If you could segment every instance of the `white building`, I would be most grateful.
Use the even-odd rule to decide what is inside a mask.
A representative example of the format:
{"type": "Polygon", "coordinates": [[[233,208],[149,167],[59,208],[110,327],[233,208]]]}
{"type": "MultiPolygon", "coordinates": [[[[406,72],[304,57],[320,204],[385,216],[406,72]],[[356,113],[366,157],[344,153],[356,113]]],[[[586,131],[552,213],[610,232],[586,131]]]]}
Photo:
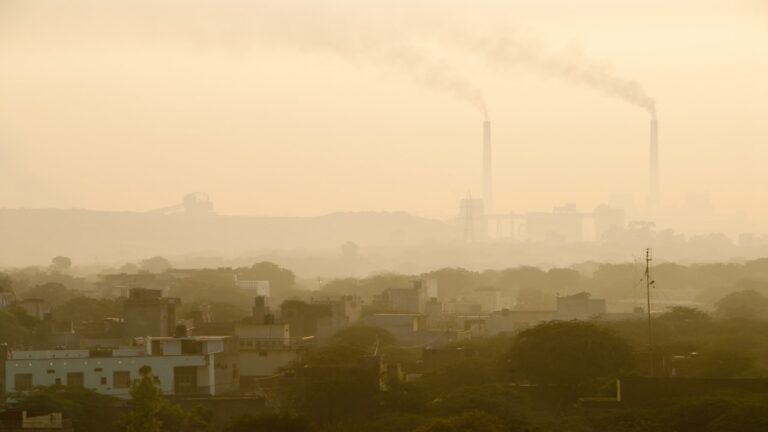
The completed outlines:
{"type": "Polygon", "coordinates": [[[235,331],[239,344],[239,359],[241,382],[242,388],[248,391],[254,391],[256,381],[261,378],[269,377],[278,374],[280,369],[289,365],[300,358],[303,348],[300,341],[290,337],[289,324],[260,324],[244,322],[235,324],[235,331]]]}
{"type": "Polygon", "coordinates": [[[238,352],[235,339],[230,337],[211,336],[207,337],[146,337],[144,347],[96,350],[9,351],[4,362],[4,392],[8,394],[27,390],[35,386],[65,385],[70,386],[81,386],[103,394],[124,398],[129,397],[131,383],[139,378],[139,369],[146,365],[150,367],[164,394],[169,395],[217,395],[237,391],[239,379],[238,352]]]}
{"type": "Polygon", "coordinates": [[[5,292],[0,292],[0,309],[6,308],[11,306],[16,300],[14,293],[15,292],[9,291],[5,292]]]}

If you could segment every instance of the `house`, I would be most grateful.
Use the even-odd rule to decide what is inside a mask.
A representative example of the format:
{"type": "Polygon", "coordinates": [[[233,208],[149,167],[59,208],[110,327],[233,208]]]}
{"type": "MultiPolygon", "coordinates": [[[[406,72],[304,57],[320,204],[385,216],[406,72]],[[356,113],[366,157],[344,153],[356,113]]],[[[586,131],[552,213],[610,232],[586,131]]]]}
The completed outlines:
{"type": "Polygon", "coordinates": [[[289,324],[284,323],[278,324],[258,323],[245,321],[235,324],[235,331],[239,344],[239,352],[240,378],[241,388],[246,391],[253,391],[258,379],[272,376],[278,374],[281,368],[286,367],[294,361],[299,359],[304,350],[304,346],[301,340],[290,337],[289,324]]]}
{"type": "Polygon", "coordinates": [[[208,337],[146,337],[143,346],[112,349],[42,350],[29,351],[4,349],[7,355],[0,357],[4,374],[2,391],[6,394],[26,391],[35,386],[63,385],[84,387],[106,395],[128,398],[131,383],[139,377],[139,369],[146,365],[150,367],[164,394],[169,395],[201,395],[214,396],[237,391],[239,382],[238,348],[235,338],[218,336],[208,337]]]}
{"type": "Polygon", "coordinates": [[[605,299],[592,299],[590,293],[583,292],[567,296],[557,297],[557,312],[561,319],[586,319],[595,317],[606,313],[607,309],[605,299]]]}

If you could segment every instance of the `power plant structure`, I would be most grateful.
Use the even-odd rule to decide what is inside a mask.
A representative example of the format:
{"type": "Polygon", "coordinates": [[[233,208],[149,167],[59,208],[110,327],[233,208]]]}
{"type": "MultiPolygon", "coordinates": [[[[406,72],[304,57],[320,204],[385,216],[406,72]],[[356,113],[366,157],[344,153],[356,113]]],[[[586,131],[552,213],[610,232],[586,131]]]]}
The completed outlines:
{"type": "Polygon", "coordinates": [[[659,174],[658,133],[658,124],[655,107],[651,110],[650,133],[649,166],[649,190],[648,203],[650,212],[658,209],[660,205],[659,174]]]}
{"type": "Polygon", "coordinates": [[[490,214],[493,210],[493,197],[492,174],[491,133],[491,126],[490,121],[486,119],[483,123],[483,160],[482,179],[483,195],[482,195],[484,211],[490,214]]]}
{"type": "MultiPolygon", "coordinates": [[[[508,213],[495,213],[493,203],[492,151],[491,144],[491,122],[486,118],[483,123],[482,188],[482,199],[473,199],[470,195],[461,201],[459,218],[463,223],[465,241],[470,241],[505,238],[534,241],[556,238],[568,241],[582,241],[582,226],[584,221],[592,220],[594,224],[594,236],[600,239],[610,229],[624,226],[625,220],[624,210],[603,205],[597,207],[593,213],[582,213],[577,211],[573,205],[555,207],[552,212],[508,213]],[[488,230],[495,226],[495,236],[488,230]]],[[[659,152],[658,143],[658,122],[655,106],[651,106],[649,111],[651,116],[650,123],[648,211],[652,216],[660,208],[659,152]]]]}

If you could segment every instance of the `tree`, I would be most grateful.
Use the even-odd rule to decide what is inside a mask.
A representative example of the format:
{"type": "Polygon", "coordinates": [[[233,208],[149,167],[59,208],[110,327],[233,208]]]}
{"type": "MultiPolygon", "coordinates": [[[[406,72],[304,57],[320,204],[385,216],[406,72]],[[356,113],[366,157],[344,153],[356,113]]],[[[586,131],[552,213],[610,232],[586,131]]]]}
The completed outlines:
{"type": "Polygon", "coordinates": [[[753,290],[745,290],[731,293],[723,298],[716,302],[716,314],[724,318],[764,319],[768,317],[768,298],[753,290]]]}
{"type": "Polygon", "coordinates": [[[114,398],[80,387],[58,386],[50,386],[48,387],[37,387],[17,396],[17,404],[18,408],[25,410],[31,415],[42,415],[54,412],[62,412],[65,417],[72,419],[76,432],[106,432],[118,430],[116,419],[119,415],[115,405],[114,398]]]}
{"type": "Polygon", "coordinates": [[[379,327],[360,325],[355,325],[343,329],[336,333],[332,338],[332,343],[336,345],[345,345],[368,350],[372,350],[374,346],[378,346],[382,348],[396,346],[397,342],[396,338],[387,330],[379,327]]]}
{"type": "Polygon", "coordinates": [[[16,306],[10,308],[0,309],[0,343],[5,343],[11,346],[23,345],[27,343],[34,325],[34,318],[27,315],[25,311],[16,306]]]}
{"type": "Polygon", "coordinates": [[[161,390],[157,384],[149,366],[142,366],[139,371],[140,379],[136,380],[131,388],[131,410],[127,418],[127,431],[132,432],[203,432],[211,430],[211,424],[212,412],[199,407],[188,411],[177,404],[172,403],[164,398],[161,390]]]}
{"type": "Polygon", "coordinates": [[[51,268],[55,271],[64,272],[70,270],[72,265],[72,261],[69,257],[63,256],[57,256],[51,259],[51,268]]]}
{"type": "Polygon", "coordinates": [[[76,297],[53,309],[53,316],[55,320],[64,322],[69,321],[77,323],[85,321],[96,321],[112,317],[118,318],[122,316],[122,305],[120,300],[102,299],[97,299],[86,297],[76,297]]]}
{"type": "Polygon", "coordinates": [[[61,283],[55,282],[49,282],[37,285],[28,289],[22,293],[24,298],[37,298],[45,300],[54,307],[58,306],[78,296],[73,292],[67,289],[67,287],[61,283]]]}
{"type": "Polygon", "coordinates": [[[504,427],[503,423],[499,418],[489,414],[481,412],[471,412],[453,417],[436,419],[424,426],[414,430],[414,432],[504,432],[508,430],[504,427]]]}
{"type": "Polygon", "coordinates": [[[142,366],[139,371],[141,377],[133,385],[130,392],[131,398],[131,410],[128,420],[128,432],[161,432],[161,427],[160,414],[164,407],[165,401],[163,397],[161,389],[155,383],[150,366],[142,366]]]}
{"type": "Polygon", "coordinates": [[[278,290],[282,290],[290,288],[295,284],[295,275],[291,270],[283,268],[274,263],[265,261],[257,263],[246,269],[238,269],[239,276],[243,278],[259,280],[269,280],[271,289],[278,290]]]}
{"type": "Polygon", "coordinates": [[[460,387],[452,390],[436,399],[432,406],[440,413],[445,414],[472,411],[478,411],[497,416],[505,425],[508,431],[524,429],[526,423],[524,419],[528,403],[527,396],[500,384],[487,384],[485,385],[460,387]]]}
{"type": "Polygon", "coordinates": [[[0,292],[8,292],[12,291],[13,283],[12,279],[11,278],[8,274],[0,272],[0,292]]]}
{"type": "Polygon", "coordinates": [[[664,321],[668,321],[674,323],[692,323],[697,324],[709,321],[710,317],[707,313],[696,308],[680,306],[672,306],[668,311],[661,315],[658,319],[664,321]]]}
{"type": "Polygon", "coordinates": [[[588,322],[572,321],[552,321],[537,326],[522,332],[516,337],[509,356],[515,374],[533,383],[563,387],[575,397],[580,387],[599,379],[612,376],[631,367],[633,360],[632,350],[626,341],[609,331],[588,322]]]}
{"type": "Polygon", "coordinates": [[[304,417],[290,414],[282,414],[268,413],[255,417],[247,416],[241,417],[233,421],[228,427],[224,429],[224,432],[311,432],[315,430],[314,426],[304,417]]]}
{"type": "Polygon", "coordinates": [[[143,270],[152,273],[162,273],[168,270],[172,267],[170,262],[165,258],[161,256],[157,256],[143,260],[139,263],[139,267],[143,270]]]}

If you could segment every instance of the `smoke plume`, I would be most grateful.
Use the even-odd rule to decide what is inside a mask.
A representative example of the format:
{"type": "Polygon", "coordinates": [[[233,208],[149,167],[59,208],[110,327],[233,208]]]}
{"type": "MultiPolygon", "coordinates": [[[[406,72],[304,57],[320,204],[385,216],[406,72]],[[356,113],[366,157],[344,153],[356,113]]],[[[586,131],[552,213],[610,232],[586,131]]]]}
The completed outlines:
{"type": "Polygon", "coordinates": [[[460,37],[452,40],[465,48],[485,56],[490,63],[505,67],[521,67],[543,76],[557,77],[568,82],[583,85],[609,96],[626,102],[646,110],[650,115],[655,117],[655,100],[650,97],[639,82],[619,76],[612,71],[609,66],[584,57],[581,53],[576,51],[560,54],[551,53],[539,44],[514,38],[495,38],[497,39],[460,37]]]}

